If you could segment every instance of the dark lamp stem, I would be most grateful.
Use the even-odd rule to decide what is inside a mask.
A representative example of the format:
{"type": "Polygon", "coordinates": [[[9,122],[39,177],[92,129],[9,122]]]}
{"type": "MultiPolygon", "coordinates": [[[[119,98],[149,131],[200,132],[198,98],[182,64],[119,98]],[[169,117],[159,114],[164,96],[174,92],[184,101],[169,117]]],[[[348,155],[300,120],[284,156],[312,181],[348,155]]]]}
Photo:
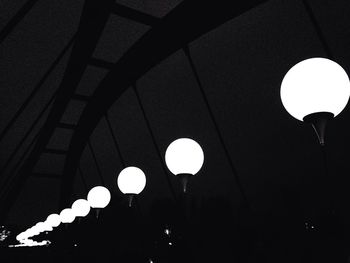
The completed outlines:
{"type": "Polygon", "coordinates": [[[326,128],[328,121],[334,118],[334,114],[329,112],[317,112],[305,116],[303,119],[304,122],[311,124],[315,131],[318,138],[319,142],[322,146],[325,144],[325,134],[326,128]]]}
{"type": "Polygon", "coordinates": [[[100,210],[102,209],[98,208],[95,208],[95,213],[96,219],[98,219],[100,214],[100,210]]]}
{"type": "Polygon", "coordinates": [[[191,174],[184,173],[176,175],[180,178],[180,179],[183,189],[183,193],[187,193],[187,189],[188,183],[189,178],[193,175],[191,174]]]}
{"type": "Polygon", "coordinates": [[[127,196],[128,200],[128,206],[131,207],[132,207],[133,202],[135,195],[136,194],[124,194],[127,196]]]}

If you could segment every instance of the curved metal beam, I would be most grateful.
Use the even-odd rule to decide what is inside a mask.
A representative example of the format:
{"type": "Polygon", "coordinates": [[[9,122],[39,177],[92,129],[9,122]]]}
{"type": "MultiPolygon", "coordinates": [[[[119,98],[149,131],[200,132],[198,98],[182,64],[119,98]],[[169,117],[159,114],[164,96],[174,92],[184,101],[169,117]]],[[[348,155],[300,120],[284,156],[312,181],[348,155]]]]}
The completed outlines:
{"type": "Polygon", "coordinates": [[[199,3],[198,1],[184,1],[166,16],[163,19],[158,25],[150,30],[130,49],[123,56],[113,67],[109,74],[103,79],[91,98],[83,112],[71,141],[64,170],[64,176],[62,181],[60,206],[64,207],[68,204],[72,188],[74,177],[81,154],[91,134],[99,121],[116,100],[124,91],[149,70],[161,61],[190,42],[207,32],[217,27],[225,22],[262,3],[266,2],[266,0],[254,0],[237,2],[227,1],[203,1],[199,3]]]}
{"type": "Polygon", "coordinates": [[[2,30],[1,29],[0,36],[0,45],[6,38],[22,20],[30,11],[33,7],[38,1],[39,0],[28,0],[19,10],[10,20],[2,30]]]}
{"type": "Polygon", "coordinates": [[[100,38],[106,23],[110,15],[114,0],[97,1],[93,0],[86,0],[83,9],[77,34],[72,49],[71,56],[68,63],[51,111],[43,127],[40,131],[38,139],[33,149],[20,170],[18,178],[14,183],[17,187],[13,187],[5,197],[0,199],[0,219],[5,215],[13,203],[29,175],[33,169],[40,155],[43,151],[61,118],[83,74],[100,38]]]}

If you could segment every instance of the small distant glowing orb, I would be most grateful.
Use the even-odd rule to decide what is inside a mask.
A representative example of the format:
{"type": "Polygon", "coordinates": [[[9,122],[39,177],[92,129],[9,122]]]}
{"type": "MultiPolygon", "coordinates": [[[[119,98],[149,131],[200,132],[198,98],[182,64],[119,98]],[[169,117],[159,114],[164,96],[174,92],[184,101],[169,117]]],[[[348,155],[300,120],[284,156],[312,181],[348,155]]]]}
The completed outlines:
{"type": "Polygon", "coordinates": [[[53,231],[53,227],[46,221],[44,223],[43,230],[44,232],[48,232],[53,231]]]}
{"type": "Polygon", "coordinates": [[[25,233],[23,232],[21,233],[16,236],[16,240],[18,241],[22,240],[26,238],[25,235],[25,233]]]}

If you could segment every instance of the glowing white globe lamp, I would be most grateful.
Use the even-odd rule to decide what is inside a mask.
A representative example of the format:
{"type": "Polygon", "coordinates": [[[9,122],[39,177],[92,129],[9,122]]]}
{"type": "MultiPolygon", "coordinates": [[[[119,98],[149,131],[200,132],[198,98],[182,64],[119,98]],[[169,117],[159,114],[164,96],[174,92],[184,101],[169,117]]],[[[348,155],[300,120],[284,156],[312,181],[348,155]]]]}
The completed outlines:
{"type": "Polygon", "coordinates": [[[23,232],[21,233],[16,236],[16,240],[19,241],[24,240],[26,237],[25,233],[23,232]]]}
{"type": "Polygon", "coordinates": [[[53,227],[50,225],[52,224],[50,224],[46,221],[45,220],[43,227],[42,227],[44,232],[48,232],[53,231],[53,227]]]}
{"type": "Polygon", "coordinates": [[[168,168],[172,173],[180,178],[183,185],[183,190],[186,194],[187,188],[187,184],[188,178],[198,173],[202,166],[204,162],[204,155],[203,151],[201,147],[197,142],[192,139],[188,138],[179,138],[171,143],[168,147],[165,154],[165,161],[168,168]]]}
{"type": "Polygon", "coordinates": [[[96,214],[96,218],[98,218],[99,217],[100,209],[105,208],[109,203],[111,199],[111,195],[109,190],[106,187],[102,186],[94,186],[89,192],[87,198],[87,200],[91,208],[94,208],[96,214]]]}
{"type": "Polygon", "coordinates": [[[317,57],[304,60],[293,66],[286,74],[282,81],[280,93],[282,102],[288,113],[297,119],[302,121],[304,117],[310,114],[320,112],[329,112],[336,116],[344,109],[348,102],[350,94],[350,83],[348,75],[342,67],[334,61],[324,58],[317,57]]]}
{"type": "Polygon", "coordinates": [[[117,182],[119,188],[122,193],[127,194],[140,194],[145,187],[146,183],[146,177],[144,173],[140,168],[134,167],[127,167],[121,171],[118,177],[117,182]]]}
{"type": "Polygon", "coordinates": [[[21,233],[21,240],[26,239],[29,237],[28,230],[27,230],[21,233]]]}
{"type": "Polygon", "coordinates": [[[190,174],[195,175],[201,168],[203,164],[204,160],[204,154],[202,149],[200,145],[195,141],[189,138],[181,138],[172,142],[168,147],[166,151],[165,158],[166,164],[168,168],[172,173],[176,175],[181,174],[190,174]]]}
{"type": "Polygon", "coordinates": [[[133,197],[138,194],[142,192],[145,187],[146,183],[146,177],[144,173],[140,168],[131,166],[130,167],[124,168],[119,174],[117,179],[117,183],[118,187],[122,193],[128,196],[129,200],[129,206],[133,205],[132,204],[133,197]]]}
{"type": "Polygon", "coordinates": [[[39,222],[34,226],[36,230],[40,233],[45,231],[46,227],[44,222],[39,222]]]}
{"type": "Polygon", "coordinates": [[[35,236],[39,234],[40,234],[40,232],[36,226],[34,226],[30,228],[27,233],[28,234],[28,238],[31,237],[35,236]]]}
{"type": "Polygon", "coordinates": [[[39,234],[43,232],[50,231],[54,230],[53,229],[46,221],[44,222],[39,222],[33,227],[39,234]]]}
{"type": "Polygon", "coordinates": [[[76,217],[84,217],[88,215],[90,211],[90,206],[88,201],[84,199],[77,199],[72,205],[72,209],[76,217]]]}
{"type": "Polygon", "coordinates": [[[63,209],[60,214],[60,219],[62,223],[68,224],[73,222],[75,218],[75,216],[73,210],[69,208],[65,208],[67,209],[63,209]]]}
{"type": "Polygon", "coordinates": [[[344,109],[348,102],[350,94],[350,83],[348,75],[340,65],[333,61],[325,58],[317,57],[304,60],[293,66],[285,75],[281,84],[280,94],[282,103],[287,112],[295,118],[299,120],[312,124],[318,136],[321,145],[324,145],[324,134],[327,121],[338,115],[344,109]]]}
{"type": "Polygon", "coordinates": [[[109,203],[111,199],[111,195],[109,191],[106,187],[100,186],[95,186],[97,187],[93,187],[89,192],[87,198],[87,200],[89,204],[92,208],[105,208],[109,203]]]}
{"type": "Polygon", "coordinates": [[[61,222],[60,217],[58,214],[51,214],[47,217],[46,222],[52,227],[57,227],[59,226],[61,222]]]}
{"type": "Polygon", "coordinates": [[[32,230],[30,229],[26,229],[28,230],[24,231],[24,239],[27,239],[32,236],[31,233],[32,230]]]}

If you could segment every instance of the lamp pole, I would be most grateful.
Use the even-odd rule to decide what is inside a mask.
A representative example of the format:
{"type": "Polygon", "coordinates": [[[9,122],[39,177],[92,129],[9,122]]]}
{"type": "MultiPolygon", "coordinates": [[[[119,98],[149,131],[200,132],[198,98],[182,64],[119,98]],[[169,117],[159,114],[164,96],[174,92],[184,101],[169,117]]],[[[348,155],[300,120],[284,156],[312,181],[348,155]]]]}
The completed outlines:
{"type": "MultiPolygon", "coordinates": [[[[323,207],[322,211],[317,212],[318,216],[313,218],[314,221],[318,219],[320,226],[320,233],[332,233],[332,238],[326,235],[324,241],[333,243],[341,240],[336,229],[340,226],[336,224],[337,218],[335,211],[335,185],[334,176],[330,176],[328,169],[325,134],[328,123],[342,111],[347,105],[350,95],[350,80],[345,70],[336,62],[326,58],[319,57],[315,57],[304,60],[291,67],[282,80],[280,93],[282,103],[288,113],[297,119],[312,126],[317,136],[320,147],[320,153],[322,156],[320,162],[322,171],[318,179],[319,190],[330,193],[321,203],[323,207]],[[336,239],[334,235],[338,235],[336,239]]],[[[307,230],[309,223],[305,223],[307,230]]],[[[339,242],[339,248],[342,246],[339,242]]],[[[341,251],[335,251],[336,254],[341,251]]],[[[317,187],[316,183],[313,187],[317,187]]],[[[312,230],[315,227],[311,226],[312,230]]]]}

